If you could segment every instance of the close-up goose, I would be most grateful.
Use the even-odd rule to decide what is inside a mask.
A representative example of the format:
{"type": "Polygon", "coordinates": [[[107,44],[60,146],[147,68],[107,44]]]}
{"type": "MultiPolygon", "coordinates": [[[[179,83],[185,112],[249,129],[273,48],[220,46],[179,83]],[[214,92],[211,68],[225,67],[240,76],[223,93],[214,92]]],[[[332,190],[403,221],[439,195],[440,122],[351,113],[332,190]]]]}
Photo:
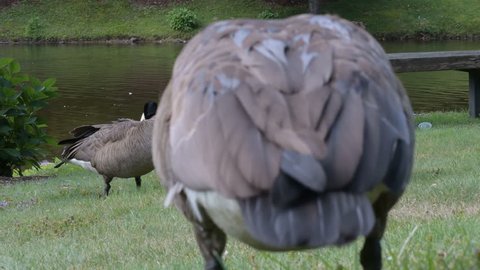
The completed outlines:
{"type": "Polygon", "coordinates": [[[135,177],[136,187],[141,187],[141,176],[148,173],[154,169],[152,161],[151,148],[151,138],[153,127],[153,119],[158,105],[154,102],[149,102],[144,105],[144,112],[142,116],[143,121],[138,121],[130,119],[120,119],[111,123],[106,124],[86,125],[75,128],[69,133],[73,135],[73,138],[60,141],[58,145],[66,145],[61,155],[63,161],[54,167],[57,168],[66,162],[72,163],[102,175],[105,183],[104,191],[104,195],[108,196],[110,188],[110,183],[114,177],[123,178],[135,177]]]}
{"type": "Polygon", "coordinates": [[[183,49],[175,63],[170,83],[162,95],[156,117],[152,141],[154,165],[162,182],[168,189],[165,205],[173,202],[194,226],[194,232],[207,269],[223,269],[222,255],[226,244],[226,235],[230,235],[257,249],[280,251],[309,249],[349,243],[364,235],[365,242],[359,256],[363,269],[380,269],[382,265],[381,242],[386,226],[388,213],[401,196],[409,181],[413,162],[414,142],[413,114],[410,102],[384,51],[377,41],[363,29],[346,20],[333,16],[300,15],[282,20],[233,20],[214,23],[195,36],[183,49]]]}

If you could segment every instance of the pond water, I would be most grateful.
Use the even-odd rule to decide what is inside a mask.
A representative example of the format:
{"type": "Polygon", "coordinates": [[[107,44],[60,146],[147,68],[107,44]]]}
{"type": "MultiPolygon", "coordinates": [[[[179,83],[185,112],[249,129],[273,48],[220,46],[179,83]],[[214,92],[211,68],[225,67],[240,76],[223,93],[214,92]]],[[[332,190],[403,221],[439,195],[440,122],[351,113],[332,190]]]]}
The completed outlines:
{"type": "MultiPolygon", "coordinates": [[[[434,72],[425,72],[403,73],[398,74],[398,75],[407,91],[413,106],[415,112],[443,111],[462,110],[468,110],[468,73],[459,71],[436,71],[434,72]]],[[[386,42],[382,44],[387,53],[408,52],[437,51],[468,50],[480,50],[480,42],[464,41],[438,41],[434,42],[386,42]]]]}
{"type": "MultiPolygon", "coordinates": [[[[167,85],[175,59],[183,45],[174,44],[110,45],[0,45],[0,57],[13,57],[19,61],[24,72],[29,73],[41,79],[56,78],[60,96],[52,101],[47,109],[41,112],[42,116],[47,118],[49,134],[57,139],[68,138],[68,131],[80,125],[107,122],[122,117],[139,118],[142,112],[144,103],[149,100],[158,100],[160,91],[167,85]]],[[[453,71],[436,72],[405,73],[399,75],[407,90],[416,112],[452,110],[466,110],[468,105],[468,73],[453,71]]],[[[450,50],[480,50],[480,42],[446,41],[425,43],[413,42],[390,42],[382,44],[387,52],[441,51],[450,50]]],[[[52,149],[52,155],[59,155],[60,148],[52,149]]]]}
{"type": "MultiPolygon", "coordinates": [[[[43,45],[32,46],[22,45],[0,46],[0,57],[13,57],[19,61],[23,72],[31,74],[41,79],[56,78],[59,93],[58,97],[51,101],[47,109],[41,111],[41,115],[46,118],[48,125],[48,133],[58,140],[69,138],[69,131],[80,125],[109,122],[118,118],[128,118],[139,119],[143,111],[143,104],[148,100],[158,101],[159,95],[159,90],[164,88],[168,83],[174,61],[183,46],[176,44],[149,44],[140,46],[132,45],[43,45]]],[[[62,148],[56,147],[50,150],[53,156],[60,154],[62,148]]]]}

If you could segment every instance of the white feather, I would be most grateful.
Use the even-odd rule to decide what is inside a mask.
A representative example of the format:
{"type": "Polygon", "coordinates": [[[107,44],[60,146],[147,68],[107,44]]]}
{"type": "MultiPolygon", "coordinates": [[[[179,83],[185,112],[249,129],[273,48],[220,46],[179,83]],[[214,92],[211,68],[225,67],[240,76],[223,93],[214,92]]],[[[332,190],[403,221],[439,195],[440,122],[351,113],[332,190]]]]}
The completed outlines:
{"type": "Polygon", "coordinates": [[[319,54],[315,52],[314,53],[310,53],[306,51],[305,51],[300,55],[302,62],[303,68],[303,72],[305,72],[306,71],[308,66],[312,60],[313,59],[319,54]]]}
{"type": "Polygon", "coordinates": [[[332,30],[332,33],[336,34],[337,36],[342,38],[346,41],[350,41],[351,39],[348,29],[342,24],[336,21],[335,21],[331,18],[323,16],[314,16],[310,18],[310,23],[312,24],[316,24],[322,27],[332,30]]]}
{"type": "Polygon", "coordinates": [[[249,30],[243,29],[241,29],[237,31],[233,34],[233,39],[235,43],[238,47],[241,47],[243,42],[248,35],[249,35],[251,31],[249,30]]]}
{"type": "Polygon", "coordinates": [[[180,183],[176,183],[174,186],[169,189],[166,197],[164,203],[164,207],[168,207],[172,202],[176,194],[180,193],[183,189],[184,186],[180,183]]]}
{"type": "Polygon", "coordinates": [[[93,172],[98,173],[96,169],[93,167],[89,161],[85,161],[74,159],[69,160],[70,163],[83,167],[85,169],[89,170],[93,172]]]}
{"type": "Polygon", "coordinates": [[[217,80],[219,81],[222,86],[222,92],[225,90],[231,90],[236,88],[239,86],[240,82],[239,80],[235,78],[231,78],[226,75],[222,73],[216,76],[217,80]]]}
{"type": "Polygon", "coordinates": [[[285,54],[285,46],[286,46],[284,42],[280,40],[270,39],[266,39],[262,41],[255,48],[257,51],[273,61],[277,62],[279,65],[286,64],[287,64],[287,60],[285,54]]]}
{"type": "Polygon", "coordinates": [[[243,218],[241,208],[236,200],[227,198],[215,192],[209,191],[196,191],[188,188],[184,188],[188,202],[192,209],[196,218],[201,221],[202,217],[199,208],[199,204],[206,210],[209,216],[219,228],[220,228],[226,233],[256,248],[264,249],[268,247],[253,238],[247,230],[243,218]]]}

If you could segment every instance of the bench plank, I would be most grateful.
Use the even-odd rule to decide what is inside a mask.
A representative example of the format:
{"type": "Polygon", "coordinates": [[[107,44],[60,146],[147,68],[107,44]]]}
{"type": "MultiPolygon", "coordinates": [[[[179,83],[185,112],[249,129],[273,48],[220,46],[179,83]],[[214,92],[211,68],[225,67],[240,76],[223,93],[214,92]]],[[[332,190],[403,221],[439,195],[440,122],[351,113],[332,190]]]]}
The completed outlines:
{"type": "Polygon", "coordinates": [[[480,69],[480,50],[474,50],[472,51],[454,51],[432,52],[402,53],[393,53],[387,55],[396,73],[405,72],[431,71],[450,70],[461,70],[480,69]]]}

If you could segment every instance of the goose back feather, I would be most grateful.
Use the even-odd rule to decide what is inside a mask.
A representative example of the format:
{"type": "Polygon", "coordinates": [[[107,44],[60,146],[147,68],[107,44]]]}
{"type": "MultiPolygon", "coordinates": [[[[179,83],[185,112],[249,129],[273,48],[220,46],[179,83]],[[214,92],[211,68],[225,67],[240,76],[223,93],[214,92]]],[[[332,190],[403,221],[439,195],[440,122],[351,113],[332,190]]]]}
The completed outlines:
{"type": "MultiPolygon", "coordinates": [[[[83,126],[75,129],[71,132],[74,136],[83,130],[88,129],[89,131],[76,138],[74,143],[64,149],[62,156],[68,159],[76,158],[75,159],[89,162],[100,174],[114,177],[127,178],[145,174],[154,169],[153,168],[151,153],[151,136],[153,128],[153,120],[138,121],[127,119],[123,119],[120,121],[116,121],[109,124],[103,124],[88,126],[83,126]]],[[[62,144],[71,142],[71,140],[68,140],[59,142],[62,144]]]]}

